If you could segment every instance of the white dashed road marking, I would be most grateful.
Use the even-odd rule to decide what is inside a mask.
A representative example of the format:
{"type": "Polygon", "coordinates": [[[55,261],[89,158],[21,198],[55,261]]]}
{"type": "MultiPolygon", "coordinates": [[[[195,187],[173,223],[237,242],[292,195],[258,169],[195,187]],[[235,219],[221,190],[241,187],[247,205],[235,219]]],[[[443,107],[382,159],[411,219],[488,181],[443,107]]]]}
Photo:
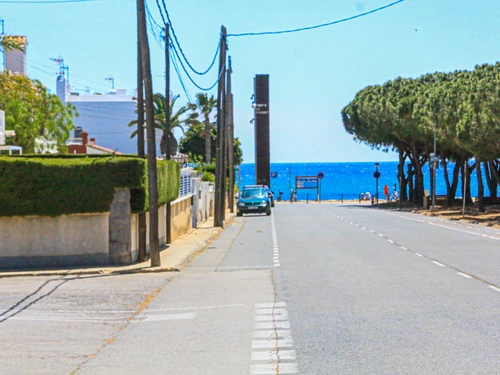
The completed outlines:
{"type": "MultiPolygon", "coordinates": [[[[428,224],[434,226],[436,226],[451,230],[483,237],[494,240],[500,240],[500,237],[497,237],[488,235],[465,230],[460,229],[438,224],[423,220],[409,218],[400,215],[392,214],[385,212],[383,213],[385,214],[398,217],[404,219],[428,224]]],[[[367,230],[371,233],[376,234],[383,239],[385,237],[389,243],[397,245],[400,249],[410,252],[419,257],[424,258],[430,259],[434,264],[440,267],[447,267],[456,270],[456,268],[452,266],[448,266],[432,259],[419,253],[399,245],[395,243],[395,241],[386,237],[382,234],[376,232],[365,227],[361,227],[362,229],[367,230]]],[[[486,281],[481,281],[482,283],[487,284],[489,288],[495,291],[500,293],[500,288],[490,284],[486,281]]],[[[462,272],[461,272],[457,272],[458,275],[467,279],[471,279],[475,277],[462,272]]],[[[360,225],[336,215],[340,219],[360,227],[360,225]]],[[[473,227],[467,226],[468,229],[473,229],[473,227]]],[[[454,222],[450,224],[457,225],[454,222]]]]}
{"type": "Polygon", "coordinates": [[[272,227],[273,251],[274,249],[273,256],[273,266],[276,267],[280,267],[279,248],[277,236],[276,227],[274,218],[274,214],[271,221],[272,227]]]}
{"type": "Polygon", "coordinates": [[[436,261],[433,261],[431,262],[441,267],[445,267],[445,265],[436,261]]]}
{"type": "Polygon", "coordinates": [[[277,302],[275,303],[267,303],[255,304],[254,329],[251,349],[252,347],[250,371],[250,375],[299,374],[296,361],[296,353],[288,319],[288,311],[284,302],[277,302]]]}

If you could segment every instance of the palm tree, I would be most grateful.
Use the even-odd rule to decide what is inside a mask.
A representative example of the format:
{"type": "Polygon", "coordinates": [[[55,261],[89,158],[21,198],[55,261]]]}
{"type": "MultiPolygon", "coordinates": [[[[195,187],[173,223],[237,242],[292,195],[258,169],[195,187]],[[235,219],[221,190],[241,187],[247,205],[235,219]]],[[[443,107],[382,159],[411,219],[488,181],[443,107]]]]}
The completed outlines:
{"type": "Polygon", "coordinates": [[[8,51],[17,50],[23,52],[25,52],[26,46],[24,38],[19,37],[15,36],[7,35],[0,34],[0,48],[4,51],[8,51]]]}
{"type": "MultiPolygon", "coordinates": [[[[155,93],[153,96],[155,128],[161,130],[163,134],[160,143],[160,150],[162,154],[167,154],[166,146],[168,137],[169,143],[169,154],[174,155],[177,153],[178,143],[173,133],[174,128],[180,128],[184,134],[184,130],[182,124],[186,122],[186,119],[181,119],[181,116],[186,113],[189,109],[188,107],[184,106],[180,108],[174,113],[174,106],[176,101],[179,97],[179,95],[175,96],[170,103],[170,113],[171,113],[169,130],[168,128],[167,130],[165,104],[165,98],[163,94],[159,93],[155,93]]],[[[128,125],[129,127],[137,125],[137,120],[133,120],[128,125]]],[[[131,135],[131,138],[137,135],[137,130],[134,130],[131,135]]]]}
{"type": "Polygon", "coordinates": [[[188,104],[188,108],[195,112],[198,110],[203,117],[204,128],[203,135],[205,139],[205,161],[208,165],[211,161],[211,144],[212,130],[213,126],[211,121],[210,116],[213,110],[217,106],[217,101],[212,94],[209,98],[208,93],[197,93],[196,96],[196,103],[188,104]]]}

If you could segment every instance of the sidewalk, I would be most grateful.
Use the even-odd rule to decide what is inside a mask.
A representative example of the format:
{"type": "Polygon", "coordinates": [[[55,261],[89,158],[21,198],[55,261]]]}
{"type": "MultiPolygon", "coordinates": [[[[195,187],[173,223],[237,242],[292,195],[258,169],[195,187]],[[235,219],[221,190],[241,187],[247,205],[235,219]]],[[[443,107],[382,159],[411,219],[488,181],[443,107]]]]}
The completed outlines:
{"type": "MultiPolygon", "coordinates": [[[[8,277],[43,276],[91,275],[100,274],[122,274],[145,273],[174,272],[180,271],[195,255],[201,251],[209,244],[211,240],[217,237],[223,229],[219,227],[213,227],[214,220],[212,216],[208,220],[203,223],[197,228],[177,239],[171,244],[162,248],[160,253],[161,261],[161,267],[151,267],[149,260],[145,262],[130,265],[118,266],[108,265],[66,269],[40,270],[0,271],[0,279],[8,277]]],[[[232,221],[235,215],[226,212],[225,228],[232,221]]]]}

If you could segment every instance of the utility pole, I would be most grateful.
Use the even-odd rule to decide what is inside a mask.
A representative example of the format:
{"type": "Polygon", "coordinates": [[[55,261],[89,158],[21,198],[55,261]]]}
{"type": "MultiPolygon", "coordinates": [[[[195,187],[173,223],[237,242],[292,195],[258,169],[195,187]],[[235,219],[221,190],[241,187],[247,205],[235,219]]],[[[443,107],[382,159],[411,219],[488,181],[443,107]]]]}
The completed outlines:
{"type": "Polygon", "coordinates": [[[225,128],[226,118],[225,114],[226,110],[226,95],[225,80],[226,58],[226,28],[221,25],[221,33],[219,61],[217,108],[217,134],[216,167],[214,217],[214,226],[223,228],[225,216],[225,173],[226,169],[225,156],[225,128]]]}
{"type": "MultiPolygon", "coordinates": [[[[142,67],[141,45],[138,39],[137,45],[138,49],[137,77],[137,111],[138,115],[137,130],[137,142],[138,157],[145,158],[144,135],[144,87],[142,67]]],[[[138,257],[139,262],[143,262],[147,260],[146,247],[146,230],[147,232],[146,216],[145,212],[140,212],[138,215],[138,257]]],[[[137,29],[139,30],[139,17],[138,19],[137,29]]]]}
{"type": "Polygon", "coordinates": [[[230,55],[228,59],[227,80],[227,114],[228,118],[227,125],[227,148],[228,158],[229,180],[228,199],[230,211],[232,213],[234,213],[234,187],[235,183],[234,168],[234,127],[233,104],[233,97],[231,85],[232,64],[230,55]]]}
{"type": "Polygon", "coordinates": [[[137,10],[139,30],[138,37],[140,45],[142,61],[142,66],[145,92],[146,116],[147,140],[148,178],[149,206],[149,215],[150,219],[149,234],[149,238],[151,261],[151,267],[161,266],[161,262],[159,250],[158,215],[158,192],[157,169],[154,118],[153,93],[149,45],[147,33],[145,7],[144,0],[137,0],[137,10]]]}
{"type": "MultiPolygon", "coordinates": [[[[170,57],[169,53],[170,49],[170,34],[169,25],[168,22],[165,26],[165,55],[166,67],[165,74],[166,78],[165,87],[165,123],[166,131],[165,135],[166,153],[166,160],[171,160],[170,149],[171,114],[170,111],[170,57]]],[[[171,203],[167,201],[166,206],[166,243],[169,244],[172,242],[171,229],[171,203]]]]}
{"type": "Polygon", "coordinates": [[[437,160],[436,149],[436,138],[437,124],[438,123],[434,122],[434,151],[432,155],[431,165],[432,181],[432,206],[431,211],[434,211],[436,208],[436,171],[437,163],[436,158],[437,160]]]}

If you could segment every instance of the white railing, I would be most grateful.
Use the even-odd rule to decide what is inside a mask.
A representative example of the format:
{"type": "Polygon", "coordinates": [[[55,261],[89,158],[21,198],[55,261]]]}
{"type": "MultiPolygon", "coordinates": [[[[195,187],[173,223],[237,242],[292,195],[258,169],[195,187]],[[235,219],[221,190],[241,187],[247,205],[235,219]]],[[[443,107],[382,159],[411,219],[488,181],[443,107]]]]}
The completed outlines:
{"type": "Polygon", "coordinates": [[[190,168],[182,168],[181,171],[180,180],[179,197],[181,197],[194,194],[193,193],[193,170],[190,168]]]}

